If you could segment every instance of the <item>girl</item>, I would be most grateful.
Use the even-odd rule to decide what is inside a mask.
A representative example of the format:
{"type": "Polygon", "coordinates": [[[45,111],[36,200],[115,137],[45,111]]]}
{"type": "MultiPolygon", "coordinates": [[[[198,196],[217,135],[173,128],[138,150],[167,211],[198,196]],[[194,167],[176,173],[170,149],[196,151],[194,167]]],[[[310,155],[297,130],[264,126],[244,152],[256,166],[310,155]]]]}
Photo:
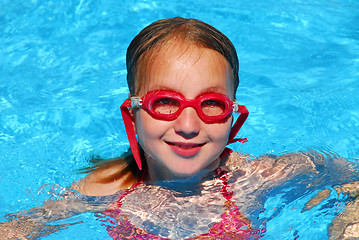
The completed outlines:
{"type": "MultiPolygon", "coordinates": [[[[220,177],[224,174],[220,168],[229,156],[225,146],[234,141],[234,137],[248,116],[246,107],[235,102],[235,94],[238,84],[238,58],[234,47],[230,40],[216,29],[209,25],[195,19],[172,18],[155,22],[140,32],[131,43],[127,52],[128,85],[130,90],[130,96],[121,107],[122,114],[131,148],[129,152],[122,158],[100,164],[91,169],[91,174],[79,183],[78,190],[85,195],[111,195],[122,189],[126,189],[143,181],[149,184],[166,186],[176,190],[180,187],[188,191],[194,189],[207,178],[220,177]],[[232,112],[239,112],[240,116],[232,128],[232,112]],[[135,132],[139,138],[137,143],[135,132]]],[[[226,213],[239,222],[228,234],[238,234],[244,236],[250,232],[248,221],[241,214],[235,207],[226,213]]],[[[123,206],[120,199],[106,214],[120,220],[118,209],[123,206]]],[[[223,194],[227,210],[232,204],[231,193],[226,190],[223,194]]],[[[120,239],[126,236],[119,230],[110,228],[110,235],[120,239]]],[[[153,235],[137,229],[137,234],[130,237],[148,237],[153,235]]],[[[173,232],[169,232],[164,237],[179,237],[173,232]]],[[[217,225],[217,237],[223,234],[217,225]]],[[[130,225],[129,221],[118,225],[121,230],[121,224],[130,225]]],[[[229,216],[223,216],[223,222],[229,216]]]]}

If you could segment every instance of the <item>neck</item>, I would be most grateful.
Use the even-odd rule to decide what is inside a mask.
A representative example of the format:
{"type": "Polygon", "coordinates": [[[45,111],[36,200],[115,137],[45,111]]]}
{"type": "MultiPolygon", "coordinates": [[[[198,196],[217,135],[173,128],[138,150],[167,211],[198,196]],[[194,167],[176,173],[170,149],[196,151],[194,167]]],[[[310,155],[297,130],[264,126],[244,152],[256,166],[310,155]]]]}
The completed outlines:
{"type": "Polygon", "coordinates": [[[207,166],[199,171],[192,175],[183,175],[174,173],[167,168],[155,163],[152,161],[147,161],[148,165],[148,175],[147,180],[150,184],[164,186],[181,192],[186,191],[190,191],[197,188],[198,185],[203,182],[203,180],[207,178],[212,175],[215,169],[219,167],[220,159],[218,158],[207,166]]]}

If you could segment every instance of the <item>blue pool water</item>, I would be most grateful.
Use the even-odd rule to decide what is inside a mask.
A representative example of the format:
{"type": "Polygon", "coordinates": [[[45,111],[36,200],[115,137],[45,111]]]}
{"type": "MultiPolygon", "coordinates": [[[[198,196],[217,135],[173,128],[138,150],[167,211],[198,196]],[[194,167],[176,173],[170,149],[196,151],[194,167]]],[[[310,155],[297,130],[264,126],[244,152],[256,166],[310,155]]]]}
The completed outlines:
{"type": "MultiPolygon", "coordinates": [[[[1,0],[0,5],[0,191],[0,216],[26,209],[40,204],[43,200],[54,197],[75,181],[84,177],[75,170],[88,165],[88,159],[93,155],[100,155],[105,158],[119,156],[128,146],[118,106],[127,98],[125,59],[126,48],[134,36],[145,26],[158,19],[177,16],[198,18],[218,28],[232,40],[237,49],[240,60],[240,84],[237,94],[238,101],[250,110],[249,118],[239,134],[250,141],[244,144],[234,144],[233,149],[255,156],[313,150],[341,156],[352,162],[359,161],[359,41],[359,2],[355,0],[329,1],[280,0],[252,1],[247,0],[201,1],[141,1],[128,0],[118,1],[76,0],[40,1],[1,0]]],[[[270,219],[267,223],[267,239],[313,239],[326,239],[326,228],[334,216],[328,213],[317,214],[309,211],[300,215],[300,207],[316,192],[288,200],[283,197],[290,187],[268,197],[265,204],[266,209],[279,209],[276,213],[266,211],[261,217],[270,219]],[[308,222],[318,221],[319,217],[323,223],[307,231],[308,222]]],[[[43,239],[102,239],[108,235],[91,212],[71,218],[72,222],[84,221],[43,239]]]]}

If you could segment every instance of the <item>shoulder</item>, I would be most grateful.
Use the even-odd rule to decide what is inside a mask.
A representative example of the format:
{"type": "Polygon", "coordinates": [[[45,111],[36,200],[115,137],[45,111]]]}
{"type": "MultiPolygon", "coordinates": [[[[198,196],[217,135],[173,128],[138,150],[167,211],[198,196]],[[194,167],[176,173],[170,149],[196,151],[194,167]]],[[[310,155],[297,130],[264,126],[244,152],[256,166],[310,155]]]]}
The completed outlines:
{"type": "Polygon", "coordinates": [[[108,166],[95,171],[89,174],[84,178],[78,181],[72,188],[80,192],[81,194],[91,196],[103,196],[110,195],[114,194],[120,190],[127,189],[137,182],[137,179],[133,175],[133,174],[129,172],[125,174],[122,174],[123,166],[121,165],[111,165],[113,166],[108,166]]]}
{"type": "Polygon", "coordinates": [[[248,154],[243,154],[239,152],[232,152],[226,161],[226,167],[227,167],[232,171],[238,170],[239,169],[251,172],[253,171],[264,170],[270,168],[271,168],[275,165],[277,158],[276,156],[271,155],[267,155],[260,157],[255,157],[248,154]]]}
{"type": "Polygon", "coordinates": [[[313,160],[309,154],[301,153],[290,153],[278,156],[276,155],[264,155],[259,157],[255,157],[248,155],[244,155],[237,152],[233,152],[228,159],[226,164],[231,170],[235,170],[240,169],[246,173],[246,175],[257,175],[263,179],[272,180],[277,179],[275,180],[283,179],[306,172],[316,172],[316,164],[313,160]]]}

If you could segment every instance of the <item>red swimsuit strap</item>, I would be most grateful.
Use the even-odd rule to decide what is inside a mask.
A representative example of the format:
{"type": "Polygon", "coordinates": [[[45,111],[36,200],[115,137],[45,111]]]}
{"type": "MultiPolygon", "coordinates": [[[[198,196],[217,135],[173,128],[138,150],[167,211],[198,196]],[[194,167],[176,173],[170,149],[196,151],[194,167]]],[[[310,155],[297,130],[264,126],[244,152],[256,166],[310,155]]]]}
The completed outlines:
{"type": "Polygon", "coordinates": [[[219,167],[215,170],[215,171],[221,181],[223,185],[221,191],[220,191],[222,195],[225,199],[230,201],[232,199],[233,195],[233,191],[229,191],[228,189],[229,187],[228,183],[227,172],[223,170],[219,167]]]}

